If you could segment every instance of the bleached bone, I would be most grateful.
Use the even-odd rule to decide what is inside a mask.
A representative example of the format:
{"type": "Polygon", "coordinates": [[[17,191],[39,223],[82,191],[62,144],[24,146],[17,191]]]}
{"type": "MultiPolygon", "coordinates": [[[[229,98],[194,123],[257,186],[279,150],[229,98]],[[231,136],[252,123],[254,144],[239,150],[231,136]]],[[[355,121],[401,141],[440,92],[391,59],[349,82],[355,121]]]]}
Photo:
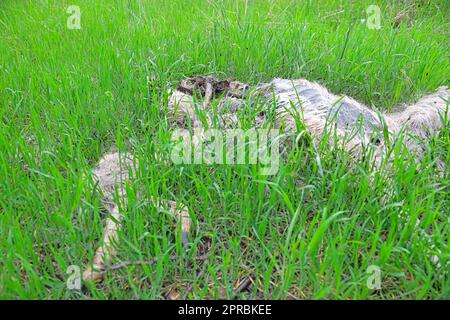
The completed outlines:
{"type": "MultiPolygon", "coordinates": [[[[121,227],[122,215],[119,210],[119,203],[121,208],[125,208],[127,203],[126,189],[126,185],[135,179],[138,168],[138,163],[136,159],[134,162],[130,154],[121,154],[114,152],[105,155],[100,161],[97,167],[93,172],[93,176],[97,182],[103,198],[104,205],[110,215],[106,220],[102,241],[94,256],[93,261],[86,269],[83,274],[83,280],[93,282],[102,280],[106,274],[106,266],[109,265],[112,259],[116,254],[116,248],[118,241],[118,231],[121,227]]],[[[162,200],[158,201],[150,199],[151,204],[155,206],[160,212],[168,212],[181,222],[182,236],[182,241],[184,245],[188,244],[188,235],[190,230],[191,220],[186,206],[177,206],[177,202],[162,200]]]]}

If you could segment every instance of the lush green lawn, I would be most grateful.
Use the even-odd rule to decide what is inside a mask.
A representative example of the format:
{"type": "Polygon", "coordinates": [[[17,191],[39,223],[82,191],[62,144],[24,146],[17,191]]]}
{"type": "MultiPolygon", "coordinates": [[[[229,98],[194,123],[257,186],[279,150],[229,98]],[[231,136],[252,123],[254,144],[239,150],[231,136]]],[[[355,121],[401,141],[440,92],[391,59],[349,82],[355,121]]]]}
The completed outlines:
{"type": "Polygon", "coordinates": [[[429,154],[418,166],[403,157],[396,146],[395,174],[390,180],[375,171],[368,162],[351,163],[345,153],[324,144],[317,150],[306,144],[294,149],[276,176],[258,176],[255,166],[188,166],[183,168],[158,160],[155,154],[167,153],[170,135],[165,109],[168,100],[164,89],[185,76],[208,73],[252,83],[278,77],[315,79],[335,92],[347,94],[381,110],[390,110],[399,103],[410,102],[446,83],[450,76],[448,34],[450,3],[446,1],[289,1],[123,0],[23,1],[3,0],[0,7],[0,298],[164,298],[171,290],[189,298],[233,298],[237,283],[250,276],[255,284],[237,296],[241,298],[326,298],[338,299],[365,298],[450,298],[449,262],[450,129],[446,129],[429,143],[429,154]],[[132,186],[118,260],[147,260],[157,256],[158,262],[151,266],[133,266],[111,273],[103,284],[77,292],[66,289],[67,268],[71,265],[83,267],[91,260],[103,228],[101,199],[84,175],[112,145],[135,151],[142,165],[138,177],[147,197],[132,197],[136,188],[132,186]],[[160,214],[144,200],[152,195],[187,203],[194,222],[193,248],[186,251],[174,234],[175,222],[168,214],[160,214]],[[382,11],[381,30],[370,30],[361,21],[369,4],[377,4],[382,11]],[[74,4],[81,8],[81,31],[66,28],[67,6],[74,4]],[[381,269],[381,290],[372,290],[366,286],[371,264],[381,269]],[[440,176],[435,168],[436,155],[445,160],[447,173],[440,176]],[[208,260],[195,262],[195,256],[207,250],[213,253],[208,260]],[[394,22],[399,13],[404,14],[397,28],[394,22]],[[431,262],[434,255],[440,258],[440,266],[431,262]]]}

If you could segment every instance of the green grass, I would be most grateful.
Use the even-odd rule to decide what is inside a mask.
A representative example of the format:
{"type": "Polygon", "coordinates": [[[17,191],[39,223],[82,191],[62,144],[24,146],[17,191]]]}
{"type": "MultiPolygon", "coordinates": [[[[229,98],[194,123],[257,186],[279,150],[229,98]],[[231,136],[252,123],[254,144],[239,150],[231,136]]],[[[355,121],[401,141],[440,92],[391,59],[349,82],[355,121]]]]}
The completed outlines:
{"type": "Polygon", "coordinates": [[[347,94],[378,109],[391,110],[397,104],[410,102],[446,83],[450,76],[448,36],[449,1],[209,1],[193,0],[152,1],[124,0],[24,1],[3,0],[0,7],[0,298],[28,299],[129,298],[163,298],[173,289],[190,298],[233,298],[236,284],[249,275],[255,282],[250,291],[237,294],[239,298],[390,299],[450,298],[449,257],[450,132],[448,118],[441,133],[430,141],[427,156],[418,165],[403,156],[399,145],[393,147],[395,175],[389,179],[374,170],[367,160],[352,164],[345,153],[324,143],[317,150],[306,144],[294,148],[276,176],[258,176],[255,166],[171,166],[157,159],[156,154],[166,152],[170,137],[166,114],[167,96],[162,92],[185,76],[209,73],[254,84],[275,77],[316,79],[334,92],[347,94]],[[130,266],[110,274],[104,283],[76,293],[65,288],[68,265],[85,266],[92,258],[103,228],[101,199],[84,175],[112,145],[135,151],[141,163],[139,181],[145,196],[135,197],[137,185],[131,186],[118,260],[159,259],[155,266],[130,266]],[[160,214],[144,200],[152,195],[180,201],[188,205],[194,222],[193,247],[186,252],[174,232],[175,222],[166,214],[160,214]],[[361,22],[370,3],[379,5],[382,11],[381,30],[370,30],[361,22]],[[66,8],[72,4],[80,5],[82,30],[68,30],[66,8]],[[375,265],[381,269],[381,290],[367,289],[368,266],[375,265]],[[195,256],[204,249],[214,253],[207,261],[195,263],[195,256]],[[443,176],[436,169],[436,155],[444,159],[446,172],[443,176]],[[393,22],[400,11],[406,16],[397,28],[393,22]],[[439,255],[441,267],[432,263],[431,256],[439,255]]]}

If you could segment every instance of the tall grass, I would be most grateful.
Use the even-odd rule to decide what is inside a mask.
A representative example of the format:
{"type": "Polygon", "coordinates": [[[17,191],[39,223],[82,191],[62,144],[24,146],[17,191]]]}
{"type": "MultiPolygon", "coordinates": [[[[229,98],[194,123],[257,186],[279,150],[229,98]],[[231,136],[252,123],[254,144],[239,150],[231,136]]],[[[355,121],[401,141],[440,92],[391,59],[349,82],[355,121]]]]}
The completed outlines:
{"type": "Polygon", "coordinates": [[[448,56],[448,1],[376,1],[382,10],[381,30],[370,30],[361,20],[372,1],[207,1],[202,0],[144,1],[132,0],[84,1],[4,1],[0,2],[0,266],[0,297],[7,298],[164,298],[170,290],[190,298],[233,298],[236,285],[248,276],[254,281],[249,292],[238,293],[239,298],[450,298],[448,270],[449,250],[449,191],[450,133],[447,118],[443,131],[430,141],[428,154],[418,165],[401,154],[401,147],[393,146],[395,175],[389,179],[374,170],[368,160],[353,164],[345,153],[324,143],[319,149],[305,143],[293,148],[276,176],[259,176],[255,167],[203,166],[178,167],[165,164],[155,155],[167,152],[169,138],[165,90],[185,76],[207,73],[255,84],[275,77],[315,79],[337,93],[347,94],[379,110],[392,110],[398,103],[408,103],[448,82],[450,72],[448,56]],[[158,262],[151,266],[127,267],[109,275],[104,284],[79,292],[66,289],[68,265],[85,266],[91,258],[103,228],[101,199],[92,186],[89,170],[113,144],[122,150],[132,149],[141,162],[139,181],[145,195],[137,197],[138,187],[132,185],[119,254],[119,260],[144,260],[157,256],[158,262]],[[195,224],[192,248],[186,252],[174,233],[176,223],[167,214],[160,214],[144,200],[153,195],[187,203],[195,224]],[[81,8],[81,30],[66,29],[67,7],[74,4],[81,8]],[[367,288],[368,266],[380,267],[382,280],[380,291],[367,288]],[[203,249],[214,253],[206,262],[196,262],[194,258],[203,249]],[[445,160],[446,170],[443,176],[436,168],[437,156],[445,160]],[[397,27],[394,20],[401,12],[404,18],[397,27]],[[436,254],[440,264],[431,262],[436,254]]]}

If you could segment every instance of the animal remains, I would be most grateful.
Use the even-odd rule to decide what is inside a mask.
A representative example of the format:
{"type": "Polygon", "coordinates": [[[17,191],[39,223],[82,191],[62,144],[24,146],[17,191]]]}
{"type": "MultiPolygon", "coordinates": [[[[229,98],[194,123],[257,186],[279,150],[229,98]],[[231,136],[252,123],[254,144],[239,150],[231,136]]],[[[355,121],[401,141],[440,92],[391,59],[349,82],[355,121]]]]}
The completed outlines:
{"type": "MultiPolygon", "coordinates": [[[[384,158],[389,140],[403,134],[405,147],[419,159],[423,152],[422,141],[438,131],[449,116],[449,89],[443,86],[435,92],[422,98],[415,105],[401,107],[401,111],[390,114],[377,112],[349,97],[335,95],[319,84],[303,79],[296,80],[278,79],[253,87],[237,81],[219,80],[210,76],[200,76],[184,80],[170,96],[168,107],[170,121],[174,128],[192,129],[215,126],[220,129],[240,127],[239,113],[251,108],[255,111],[254,127],[262,127],[268,123],[284,132],[297,133],[299,122],[311,136],[313,143],[318,143],[330,131],[335,143],[341,144],[355,159],[362,157],[368,148],[374,148],[373,160],[376,165],[384,158]]],[[[139,165],[132,155],[115,152],[104,155],[93,173],[104,199],[104,206],[110,214],[106,221],[103,238],[91,264],[87,268],[83,275],[84,281],[96,281],[104,278],[107,267],[116,253],[116,247],[119,240],[117,233],[122,217],[118,208],[126,208],[126,183],[134,178],[139,165]]],[[[149,199],[157,208],[171,212],[182,224],[182,240],[185,245],[189,242],[188,234],[191,222],[188,209],[181,204],[159,199],[149,199]]]]}

